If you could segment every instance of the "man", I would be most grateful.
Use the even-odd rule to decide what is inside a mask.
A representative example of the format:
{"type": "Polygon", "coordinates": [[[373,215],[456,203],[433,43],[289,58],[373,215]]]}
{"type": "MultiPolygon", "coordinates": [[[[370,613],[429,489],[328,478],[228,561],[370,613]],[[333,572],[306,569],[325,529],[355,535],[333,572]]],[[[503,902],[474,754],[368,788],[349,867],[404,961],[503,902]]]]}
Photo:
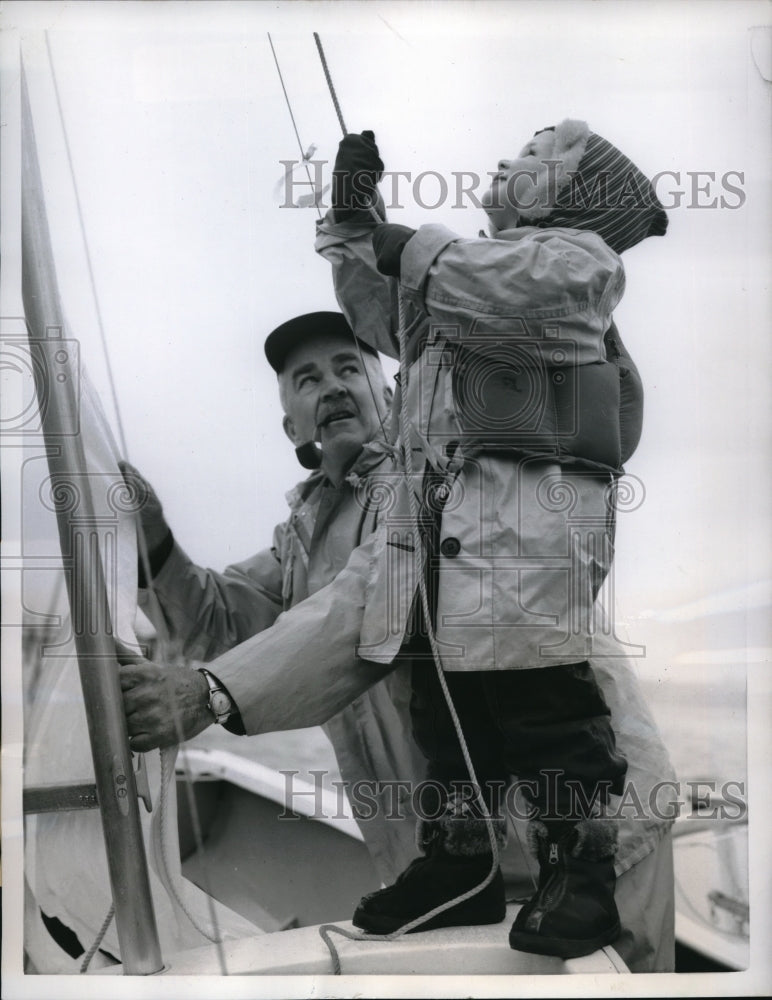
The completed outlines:
{"type": "MultiPolygon", "coordinates": [[[[355,448],[379,430],[385,407],[365,420],[367,395],[360,394],[362,372],[332,372],[313,350],[309,358],[300,338],[289,337],[296,349],[284,358],[269,349],[281,340],[277,332],[265,347],[279,378],[286,431],[306,461],[316,453],[304,446],[317,436],[322,447],[320,470],[292,493],[292,517],[276,531],[273,548],[218,576],[196,569],[173,541],[157,504],[146,503],[144,520],[154,551],[154,585],[173,635],[183,641],[186,654],[210,662],[211,671],[241,711],[237,722],[249,733],[326,723],[345,780],[370,779],[381,796],[373,818],[359,824],[384,880],[389,882],[415,853],[409,796],[398,803],[398,821],[384,819],[395,814],[393,796],[397,782],[420,782],[424,773],[410,734],[406,671],[399,665],[382,685],[376,682],[390,670],[354,658],[340,663],[332,649],[341,636],[352,636],[351,624],[365,596],[349,589],[351,566],[337,578],[344,598],[337,603],[354,608],[351,616],[329,617],[324,591],[293,608],[294,627],[267,628],[285,607],[292,606],[335,573],[347,554],[341,551],[326,566],[327,540],[338,518],[319,514],[329,502],[336,511],[352,511],[350,498],[355,482],[372,484],[355,508],[362,525],[342,533],[351,547],[377,522],[376,495],[387,508],[393,477],[387,450],[377,444],[353,461],[355,448]],[[317,653],[305,656],[295,637],[316,622],[317,653]],[[241,646],[234,645],[263,628],[265,632],[241,646]]],[[[177,742],[168,707],[167,686],[170,679],[185,737],[189,738],[216,720],[237,731],[236,718],[213,697],[203,674],[189,669],[162,670],[147,662],[123,666],[122,677],[133,749],[142,750],[177,742]]],[[[625,958],[643,971],[667,966],[667,927],[654,917],[655,935],[641,920],[664,902],[660,884],[667,879],[668,850],[650,852],[648,842],[665,832],[655,821],[629,823],[619,865],[634,866],[622,876],[617,894],[628,934],[619,947],[625,958]]],[[[645,742],[650,757],[637,760],[634,778],[642,790],[667,773],[664,752],[628,664],[612,642],[596,666],[606,697],[620,721],[619,745],[645,742]]],[[[374,355],[364,355],[371,382],[385,403],[389,396],[374,355]]],[[[367,545],[354,554],[354,564],[367,566],[367,545]]],[[[307,326],[305,348],[313,344],[313,322],[307,326]]],[[[335,348],[336,338],[322,337],[327,349],[335,348]]],[[[355,368],[353,357],[339,359],[355,368]]]]}
{"type": "MultiPolygon", "coordinates": [[[[207,662],[270,626],[280,614],[328,584],[345,565],[351,552],[374,530],[379,515],[377,497],[366,486],[390,460],[383,431],[393,396],[376,351],[356,341],[343,315],[332,312],[317,312],[293,318],[270,333],[265,344],[265,356],[277,375],[284,429],[302,465],[314,471],[288,494],[290,517],[274,530],[272,546],[218,574],[195,566],[175,541],[154,491],[133,468],[124,464],[124,472],[142,496],[141,519],[149,553],[155,603],[143,595],[143,607],[153,621],[162,613],[162,628],[185,658],[207,662]]],[[[420,754],[410,740],[397,706],[406,699],[409,681],[405,671],[397,671],[322,722],[335,751],[342,779],[352,783],[365,777],[385,785],[419,773],[420,754]]],[[[245,731],[231,700],[211,672],[184,670],[175,672],[186,734],[190,738],[215,720],[236,734],[245,731]]],[[[393,879],[414,854],[413,816],[408,802],[404,802],[405,823],[384,822],[385,809],[363,827],[366,843],[384,881],[393,879]]],[[[155,724],[166,727],[173,743],[173,717],[163,709],[165,691],[145,690],[155,724]]],[[[286,684],[287,711],[304,717],[304,687],[286,684]]],[[[132,737],[133,750],[149,749],[141,731],[132,737]]],[[[125,694],[129,706],[138,692],[125,694]]]]}

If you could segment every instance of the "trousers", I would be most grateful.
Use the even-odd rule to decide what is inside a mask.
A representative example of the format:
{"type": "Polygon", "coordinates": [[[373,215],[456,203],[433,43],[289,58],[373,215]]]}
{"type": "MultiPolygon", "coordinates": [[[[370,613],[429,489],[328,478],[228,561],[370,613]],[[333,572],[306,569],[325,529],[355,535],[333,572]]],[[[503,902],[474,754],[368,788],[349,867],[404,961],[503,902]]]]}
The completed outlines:
{"type": "MultiPolygon", "coordinates": [[[[547,819],[582,819],[610,794],[621,794],[628,763],[616,747],[609,709],[588,661],[576,664],[551,666],[534,669],[444,673],[444,677],[454,704],[477,779],[488,809],[500,809],[502,791],[510,785],[513,774],[535,814],[547,819]]],[[[411,719],[414,739],[428,762],[427,800],[422,803],[423,810],[441,809],[441,800],[462,783],[469,784],[470,778],[457,732],[433,662],[424,660],[412,664],[411,719]]]]}

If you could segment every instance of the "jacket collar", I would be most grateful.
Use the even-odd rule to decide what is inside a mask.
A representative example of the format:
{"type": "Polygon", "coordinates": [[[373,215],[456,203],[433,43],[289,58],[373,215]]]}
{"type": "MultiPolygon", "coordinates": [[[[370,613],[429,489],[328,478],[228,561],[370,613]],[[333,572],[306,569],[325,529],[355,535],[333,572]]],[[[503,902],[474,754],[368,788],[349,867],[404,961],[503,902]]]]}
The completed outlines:
{"type": "MultiPolygon", "coordinates": [[[[359,455],[347,473],[345,480],[350,486],[355,486],[375,468],[385,461],[387,457],[396,455],[396,448],[381,439],[377,439],[364,445],[359,455]]],[[[285,498],[292,512],[296,510],[305,503],[313,492],[323,486],[332,485],[322,470],[316,470],[286,493],[285,498]]]]}

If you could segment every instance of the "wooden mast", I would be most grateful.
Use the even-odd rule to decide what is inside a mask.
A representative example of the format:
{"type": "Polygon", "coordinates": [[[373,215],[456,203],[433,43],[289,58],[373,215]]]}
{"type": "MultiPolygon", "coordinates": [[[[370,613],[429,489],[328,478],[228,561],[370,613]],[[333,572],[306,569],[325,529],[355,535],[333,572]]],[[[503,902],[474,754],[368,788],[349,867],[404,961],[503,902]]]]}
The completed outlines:
{"type": "Polygon", "coordinates": [[[87,485],[85,452],[80,435],[76,346],[65,327],[54,266],[28,94],[22,66],[22,294],[57,519],[82,689],[87,720],[124,974],[144,975],[159,972],[163,967],[151,891],[115,653],[113,631],[100,550],[99,523],[87,485]]]}

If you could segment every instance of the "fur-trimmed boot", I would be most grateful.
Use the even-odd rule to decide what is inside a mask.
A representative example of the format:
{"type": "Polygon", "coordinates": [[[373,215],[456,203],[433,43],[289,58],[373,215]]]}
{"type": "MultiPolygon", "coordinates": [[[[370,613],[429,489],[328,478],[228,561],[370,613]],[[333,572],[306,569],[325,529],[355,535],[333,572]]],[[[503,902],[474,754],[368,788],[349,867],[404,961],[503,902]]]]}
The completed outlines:
{"type": "MultiPolygon", "coordinates": [[[[434,821],[418,821],[417,844],[423,855],[414,860],[392,885],[363,897],[353,916],[354,926],[373,934],[389,934],[438,906],[480,885],[490,873],[494,861],[485,820],[464,814],[449,803],[445,813],[434,821]]],[[[451,907],[415,928],[415,932],[450,926],[490,924],[503,921],[506,910],[504,884],[501,869],[497,868],[490,883],[463,902],[451,907]]],[[[506,820],[499,818],[493,820],[496,842],[502,849],[506,841],[506,820]]]]}
{"type": "Polygon", "coordinates": [[[530,821],[528,832],[529,844],[539,863],[540,870],[538,890],[519,912],[509,933],[510,946],[514,949],[526,952],[572,958],[583,956],[613,942],[620,934],[619,916],[614,899],[615,879],[614,862],[617,846],[617,829],[614,821],[595,818],[575,822],[563,821],[546,823],[538,820],[530,821]]]}

